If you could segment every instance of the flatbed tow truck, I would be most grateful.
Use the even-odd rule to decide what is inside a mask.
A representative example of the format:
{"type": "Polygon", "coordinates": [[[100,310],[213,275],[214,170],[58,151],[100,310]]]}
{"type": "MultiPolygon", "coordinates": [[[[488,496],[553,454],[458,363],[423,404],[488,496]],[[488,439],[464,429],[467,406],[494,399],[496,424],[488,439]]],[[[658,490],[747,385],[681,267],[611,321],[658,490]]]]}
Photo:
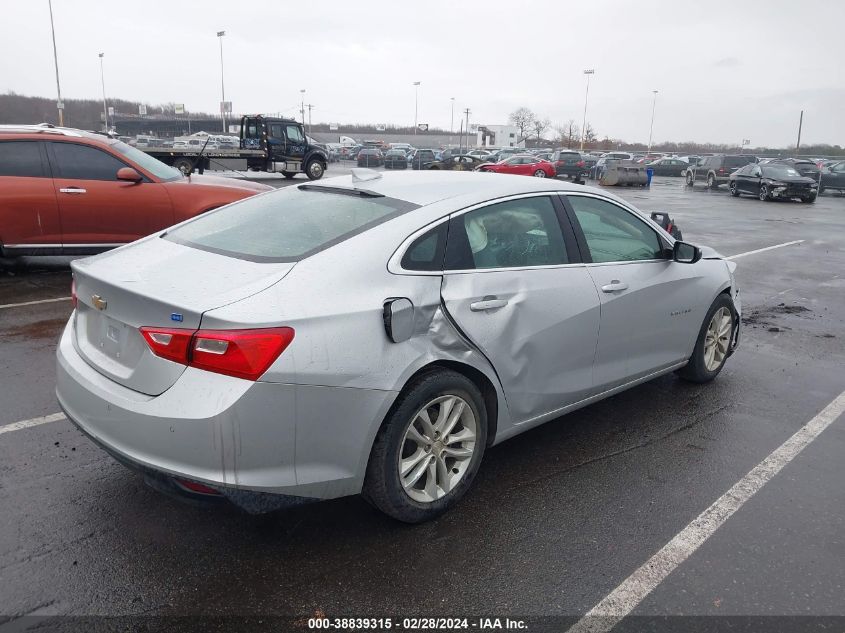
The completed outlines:
{"type": "Polygon", "coordinates": [[[241,119],[238,149],[192,149],[153,147],[138,148],[159,160],[178,169],[187,175],[195,170],[202,174],[205,169],[226,169],[236,171],[257,171],[281,173],[287,178],[292,178],[299,173],[303,173],[311,180],[318,180],[324,175],[328,164],[328,155],[325,150],[309,142],[301,123],[291,119],[268,117],[261,115],[245,115],[241,119]]]}

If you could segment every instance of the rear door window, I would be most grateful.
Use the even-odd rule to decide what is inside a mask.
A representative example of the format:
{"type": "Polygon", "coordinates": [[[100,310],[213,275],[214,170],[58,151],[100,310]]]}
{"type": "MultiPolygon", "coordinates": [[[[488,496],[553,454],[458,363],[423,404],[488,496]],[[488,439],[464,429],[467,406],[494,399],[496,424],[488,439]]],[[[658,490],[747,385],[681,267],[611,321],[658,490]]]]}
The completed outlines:
{"type": "Polygon", "coordinates": [[[2,141],[0,145],[0,176],[21,177],[45,177],[38,141],[2,141]]]}
{"type": "Polygon", "coordinates": [[[55,159],[56,177],[67,179],[110,181],[117,181],[116,172],[127,165],[110,154],[94,147],[74,143],[62,142],[52,142],[51,144],[55,159]]]}
{"type": "Polygon", "coordinates": [[[493,204],[453,217],[450,224],[446,258],[446,267],[451,270],[510,268],[566,264],[570,262],[560,225],[552,201],[544,195],[493,204]]]}
{"type": "Polygon", "coordinates": [[[236,258],[259,262],[287,262],[300,260],[417,207],[413,203],[386,197],[366,197],[350,192],[313,185],[299,185],[252,197],[205,214],[166,233],[163,238],[188,246],[236,258]]]}

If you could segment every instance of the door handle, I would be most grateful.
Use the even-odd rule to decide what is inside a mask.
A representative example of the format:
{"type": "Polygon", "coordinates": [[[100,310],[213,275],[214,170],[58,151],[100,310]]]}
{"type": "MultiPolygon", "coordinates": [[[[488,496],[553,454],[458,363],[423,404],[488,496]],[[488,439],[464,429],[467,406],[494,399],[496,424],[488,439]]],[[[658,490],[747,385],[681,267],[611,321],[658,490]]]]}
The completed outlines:
{"type": "Polygon", "coordinates": [[[628,289],[628,284],[617,280],[613,280],[610,284],[605,285],[601,287],[601,290],[606,293],[610,293],[624,290],[628,289]]]}
{"type": "Polygon", "coordinates": [[[495,297],[485,297],[483,300],[474,302],[470,304],[471,311],[483,311],[492,310],[504,307],[508,304],[508,300],[503,299],[499,299],[495,297]]]}
{"type": "Polygon", "coordinates": [[[71,194],[84,194],[88,191],[85,189],[77,187],[69,187],[67,188],[61,188],[58,190],[62,193],[71,194]]]}

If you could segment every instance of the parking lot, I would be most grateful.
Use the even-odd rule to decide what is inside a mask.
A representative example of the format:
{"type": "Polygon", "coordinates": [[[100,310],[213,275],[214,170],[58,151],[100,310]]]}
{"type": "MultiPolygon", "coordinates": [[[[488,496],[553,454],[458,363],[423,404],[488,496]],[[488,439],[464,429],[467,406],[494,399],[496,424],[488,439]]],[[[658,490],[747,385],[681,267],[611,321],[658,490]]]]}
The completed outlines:
{"type": "MultiPolygon", "coordinates": [[[[670,374],[518,436],[488,451],[472,491],[454,510],[434,522],[409,527],[384,517],[356,496],[253,517],[230,508],[195,507],[161,496],[95,446],[58,412],[54,391],[55,344],[71,311],[67,260],[29,259],[23,268],[0,269],[0,603],[3,616],[73,615],[174,616],[281,616],[302,619],[315,616],[494,616],[526,619],[530,630],[564,631],[610,595],[711,505],[830,404],[835,415],[812,443],[778,462],[781,469],[713,528],[712,536],[675,558],[650,593],[622,595],[626,611],[634,616],[797,616],[772,623],[772,630],[799,630],[823,623],[803,616],[845,616],[845,461],[845,418],[841,414],[845,375],[845,196],[826,194],[812,204],[731,198],[726,189],[686,188],[680,178],[657,178],[649,189],[619,188],[612,190],[644,211],[669,211],[690,243],[708,245],[735,259],[743,297],[743,342],[718,379],[709,385],[686,384],[670,374]]],[[[685,621],[684,630],[706,629],[707,617],[685,621]]],[[[678,631],[677,622],[655,619],[648,625],[678,631]]],[[[327,177],[349,172],[349,165],[331,165],[327,177]]],[[[639,630],[636,617],[615,630],[639,630]]],[[[275,187],[299,184],[298,180],[272,181],[275,187]]]]}

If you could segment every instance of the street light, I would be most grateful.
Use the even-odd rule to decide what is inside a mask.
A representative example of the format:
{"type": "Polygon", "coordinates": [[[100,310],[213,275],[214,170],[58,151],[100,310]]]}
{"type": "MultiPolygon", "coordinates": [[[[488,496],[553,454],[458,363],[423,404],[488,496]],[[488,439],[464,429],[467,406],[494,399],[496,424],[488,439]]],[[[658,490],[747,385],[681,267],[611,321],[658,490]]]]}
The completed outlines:
{"type": "Polygon", "coordinates": [[[648,149],[647,153],[649,154],[651,153],[652,143],[653,126],[654,120],[656,101],[657,93],[658,95],[658,90],[653,90],[653,105],[651,121],[650,132],[649,136],[648,149]]]}
{"type": "Polygon", "coordinates": [[[104,115],[105,130],[108,134],[109,129],[108,118],[108,114],[106,98],[106,94],[104,84],[104,76],[103,63],[104,53],[100,52],[99,55],[101,70],[101,83],[102,87],[104,115]]]}
{"type": "Polygon", "coordinates": [[[304,114],[305,110],[304,99],[304,95],[306,91],[305,89],[300,89],[301,97],[301,117],[303,128],[305,124],[305,118],[304,114]]]}
{"type": "Polygon", "coordinates": [[[595,73],[595,69],[584,69],[583,74],[587,76],[584,112],[582,126],[582,134],[581,139],[580,150],[583,151],[584,147],[585,140],[586,126],[586,120],[587,106],[589,90],[590,76],[595,73]]]}
{"type": "Polygon", "coordinates": [[[414,130],[414,134],[416,137],[418,126],[418,92],[421,82],[417,81],[412,83],[415,87],[415,109],[414,130]]]}
{"type": "Polygon", "coordinates": [[[57,105],[59,126],[63,128],[63,112],[64,106],[61,95],[57,54],[53,16],[51,0],[48,0],[53,47],[57,89],[57,105]]]}
{"type": "Polygon", "coordinates": [[[451,115],[450,134],[453,134],[454,130],[454,113],[455,97],[451,97],[451,115]]]}
{"type": "Polygon", "coordinates": [[[218,31],[217,36],[219,41],[221,70],[221,96],[222,98],[220,107],[223,126],[223,133],[226,134],[225,104],[226,100],[225,97],[224,74],[223,54],[222,39],[225,35],[225,31],[218,31]]]}

